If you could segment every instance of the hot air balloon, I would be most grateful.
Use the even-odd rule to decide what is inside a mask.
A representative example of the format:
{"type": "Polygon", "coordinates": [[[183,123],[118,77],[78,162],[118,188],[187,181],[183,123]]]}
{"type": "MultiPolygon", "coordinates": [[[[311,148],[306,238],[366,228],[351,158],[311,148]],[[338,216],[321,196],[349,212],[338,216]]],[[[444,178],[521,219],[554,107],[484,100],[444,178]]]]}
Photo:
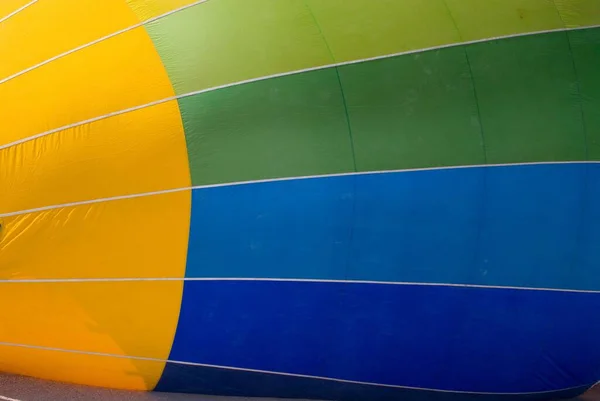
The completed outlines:
{"type": "Polygon", "coordinates": [[[600,0],[1,0],[0,15],[0,371],[67,382],[124,389],[228,395],[348,400],[547,400],[582,393],[600,378],[600,0]]]}

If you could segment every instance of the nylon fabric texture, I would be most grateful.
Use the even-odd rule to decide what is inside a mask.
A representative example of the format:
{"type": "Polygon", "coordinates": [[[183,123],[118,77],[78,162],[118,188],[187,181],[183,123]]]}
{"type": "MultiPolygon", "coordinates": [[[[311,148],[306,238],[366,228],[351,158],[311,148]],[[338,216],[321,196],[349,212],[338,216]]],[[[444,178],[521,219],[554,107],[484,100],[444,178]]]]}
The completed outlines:
{"type": "Polygon", "coordinates": [[[600,295],[600,213],[597,206],[600,199],[600,2],[596,0],[199,0],[7,0],[0,3],[0,300],[10,307],[0,309],[0,371],[112,388],[241,396],[305,398],[353,401],[418,400],[547,400],[580,394],[600,379],[600,319],[595,318],[600,295]]]}

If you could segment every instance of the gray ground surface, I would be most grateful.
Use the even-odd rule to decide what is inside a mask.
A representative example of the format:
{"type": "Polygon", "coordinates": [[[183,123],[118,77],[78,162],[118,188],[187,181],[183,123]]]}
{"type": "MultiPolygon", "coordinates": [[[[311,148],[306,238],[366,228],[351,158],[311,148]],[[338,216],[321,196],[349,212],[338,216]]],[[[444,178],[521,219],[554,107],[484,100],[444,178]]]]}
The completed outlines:
{"type": "Polygon", "coordinates": [[[598,385],[591,390],[583,396],[578,399],[578,400],[583,401],[600,401],[600,386],[598,385]]]}
{"type": "MultiPolygon", "coordinates": [[[[39,380],[17,376],[5,375],[0,374],[0,401],[124,401],[267,401],[267,399],[249,398],[237,398],[159,393],[130,392],[63,384],[39,380]]],[[[277,400],[269,399],[269,401],[277,400]]]]}
{"type": "MultiPolygon", "coordinates": [[[[129,392],[72,385],[67,385],[59,383],[44,381],[17,376],[5,375],[0,374],[0,401],[121,401],[267,401],[267,399],[218,397],[176,394],[156,393],[129,392]]],[[[600,401],[600,387],[580,398],[576,401],[600,401]]],[[[268,401],[277,401],[272,398],[268,401]]]]}

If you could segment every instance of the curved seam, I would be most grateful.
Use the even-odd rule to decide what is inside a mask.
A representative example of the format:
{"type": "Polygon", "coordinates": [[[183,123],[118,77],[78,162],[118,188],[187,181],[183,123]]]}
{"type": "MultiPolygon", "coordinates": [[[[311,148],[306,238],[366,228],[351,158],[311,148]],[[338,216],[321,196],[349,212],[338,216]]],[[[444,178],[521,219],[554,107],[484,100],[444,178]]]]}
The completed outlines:
{"type": "Polygon", "coordinates": [[[552,0],[552,4],[553,4],[562,23],[565,29],[565,34],[569,51],[571,58],[572,66],[575,78],[575,90],[581,115],[582,129],[583,133],[584,145],[585,159],[588,160],[589,158],[588,135],[587,128],[583,104],[583,96],[581,90],[580,80],[572,46],[571,39],[569,33],[572,29],[567,29],[566,22],[565,22],[556,2],[556,0],[552,0]]]}
{"type": "Polygon", "coordinates": [[[25,74],[45,65],[69,55],[70,55],[104,41],[122,34],[144,26],[145,25],[156,21],[176,13],[209,1],[210,0],[200,0],[195,2],[160,15],[139,23],[102,37],[72,49],[46,60],[13,74],[0,80],[0,85],[5,83],[25,74]]]}
{"type": "MultiPolygon", "coordinates": [[[[336,64],[339,65],[345,65],[388,58],[408,54],[412,54],[458,46],[517,37],[543,34],[571,30],[577,30],[590,29],[600,27],[600,24],[596,25],[582,26],[568,28],[562,28],[520,33],[494,37],[483,38],[465,42],[450,43],[441,45],[395,53],[385,55],[381,55],[363,59],[353,60],[336,64]]],[[[209,1],[210,0],[199,0],[197,2],[184,6],[161,15],[123,29],[73,49],[21,71],[0,80],[0,84],[4,83],[39,67],[70,54],[128,31],[134,29],[144,26],[146,24],[151,23],[175,13],[209,1]]],[[[272,75],[272,77],[316,69],[327,68],[336,65],[327,65],[323,66],[319,66],[293,72],[272,75]]],[[[262,79],[269,77],[257,78],[262,79]]]]}
{"type": "MultiPolygon", "coordinates": [[[[464,46],[464,55],[468,67],[472,90],[479,127],[480,138],[484,164],[488,164],[488,154],[485,139],[484,129],[478,93],[471,61],[469,55],[468,46],[464,46]]],[[[473,272],[477,272],[477,266],[481,251],[481,243],[482,233],[484,230],[483,223],[484,219],[480,218],[478,221],[476,231],[476,244],[473,257],[473,263],[474,267],[473,272]]],[[[487,174],[484,172],[482,185],[482,189],[480,203],[480,212],[482,216],[485,214],[485,208],[486,204],[485,199],[487,192],[487,174]]],[[[446,0],[442,0],[445,6],[461,41],[463,38],[458,25],[446,0]]]]}
{"type": "Polygon", "coordinates": [[[156,362],[221,369],[248,372],[314,379],[364,385],[390,388],[448,393],[467,394],[496,395],[517,395],[540,394],[547,394],[585,388],[594,385],[595,382],[566,388],[551,390],[528,392],[482,392],[439,389],[409,386],[385,384],[384,383],[366,382],[328,377],[272,371],[238,367],[200,363],[147,357],[113,354],[101,352],[74,350],[43,346],[5,342],[0,342],[0,346],[24,348],[77,354],[95,356],[156,362]]]}
{"type": "Polygon", "coordinates": [[[306,0],[304,0],[304,4],[312,18],[324,42],[333,63],[332,65],[335,69],[341,95],[342,99],[342,102],[345,114],[346,124],[347,126],[353,160],[353,168],[356,173],[357,170],[354,143],[352,132],[352,128],[351,124],[350,117],[348,110],[347,101],[344,90],[339,70],[339,66],[336,62],[336,59],[330,46],[316,17],[309,6],[306,0]]]}
{"type": "MultiPolygon", "coordinates": [[[[485,230],[485,216],[487,212],[487,206],[486,197],[488,193],[488,170],[484,170],[482,176],[482,185],[479,203],[479,210],[480,216],[477,220],[477,224],[475,236],[475,245],[473,255],[473,274],[478,275],[480,262],[483,252],[482,250],[483,234],[485,230]]],[[[463,49],[469,72],[473,95],[479,127],[480,137],[483,156],[483,163],[487,165],[489,163],[488,154],[488,150],[486,145],[484,125],[481,110],[480,102],[474,72],[469,54],[469,49],[465,46],[463,49]]]]}
{"type": "MultiPolygon", "coordinates": [[[[175,100],[174,105],[177,110],[177,119],[180,124],[184,151],[187,176],[186,178],[188,186],[192,187],[192,175],[186,129],[179,101],[175,100]]],[[[183,305],[185,280],[179,287],[179,299],[177,311],[177,319],[170,336],[167,356],[170,358],[175,342],[183,305]]],[[[191,227],[192,209],[192,193],[186,199],[187,206],[186,225],[188,233],[185,238],[185,257],[183,263],[183,280],[186,276],[189,251],[189,231],[191,227]]],[[[162,67],[164,79],[168,80],[172,94],[171,99],[175,99],[176,93],[175,87],[165,63],[163,59],[147,29],[145,29],[146,36],[151,43],[155,55],[159,60],[162,67]]],[[[167,366],[166,361],[162,363],[160,371],[156,378],[155,383],[148,385],[151,387],[151,391],[155,391],[165,373],[167,366]]]]}
{"type": "Polygon", "coordinates": [[[36,279],[0,279],[0,285],[23,284],[73,283],[103,283],[126,282],[219,282],[282,282],[305,283],[328,283],[337,284],[360,285],[399,286],[432,287],[496,290],[513,291],[546,292],[552,292],[578,294],[600,294],[600,290],[593,290],[562,288],[544,287],[512,286],[458,283],[424,282],[380,281],[368,280],[355,280],[304,278],[279,278],[257,277],[118,277],[114,278],[58,278],[36,279]]]}
{"type": "MultiPolygon", "coordinates": [[[[163,78],[167,80],[171,89],[171,96],[167,99],[174,100],[176,95],[176,91],[172,80],[166,65],[153,39],[147,29],[145,24],[154,21],[140,19],[138,15],[139,22],[144,28],[145,35],[151,44],[155,57],[157,57],[162,67],[163,78]]],[[[177,119],[180,124],[183,144],[183,151],[185,152],[186,176],[187,186],[192,186],[192,175],[189,157],[189,153],[184,121],[179,102],[175,101],[175,106],[177,110],[177,119]]],[[[174,346],[182,308],[185,281],[178,288],[179,294],[178,298],[177,319],[169,336],[168,347],[168,356],[169,358],[174,346]]],[[[153,383],[147,383],[151,391],[155,390],[159,384],[165,372],[167,365],[166,361],[161,363],[160,373],[155,376],[153,383]]],[[[189,231],[191,224],[192,207],[191,194],[186,201],[188,203],[186,220],[187,231],[189,231]]],[[[185,240],[186,244],[185,251],[185,256],[183,264],[183,275],[182,279],[184,279],[187,271],[187,261],[189,250],[189,235],[186,235],[185,240]]],[[[194,6],[202,3],[201,1],[187,6],[194,6]]],[[[182,281],[180,280],[167,280],[170,281],[182,281]]],[[[177,8],[177,12],[183,10],[177,8]]],[[[166,16],[163,13],[162,17],[166,16]]]]}
{"type": "MultiPolygon", "coordinates": [[[[485,220],[483,217],[486,213],[486,197],[488,190],[488,183],[487,170],[484,170],[482,180],[482,184],[480,204],[479,210],[482,216],[478,219],[476,231],[476,244],[473,257],[473,264],[475,268],[472,272],[477,272],[480,258],[481,258],[481,251],[482,238],[484,230],[484,224],[485,220]]],[[[479,98],[472,66],[468,52],[468,50],[465,46],[464,50],[466,61],[468,66],[471,83],[473,90],[473,95],[475,101],[480,130],[480,137],[482,148],[484,164],[488,164],[487,148],[485,142],[484,130],[479,98]]]]}
{"type": "MultiPolygon", "coordinates": [[[[471,280],[475,281],[479,275],[478,272],[479,261],[481,253],[481,248],[484,219],[486,208],[485,198],[487,193],[487,170],[483,170],[482,179],[482,185],[479,202],[479,217],[476,222],[472,266],[469,272],[471,280]]],[[[462,47],[468,69],[469,77],[472,88],[472,94],[475,105],[476,113],[479,125],[479,135],[483,157],[483,164],[488,164],[487,152],[484,134],[483,125],[478,94],[472,66],[469,54],[469,46],[462,47]]],[[[465,40],[451,9],[446,0],[442,0],[445,7],[456,31],[460,41],[465,40]]],[[[455,341],[463,336],[464,332],[470,331],[466,322],[459,326],[460,331],[453,333],[455,341]]],[[[447,358],[451,359],[455,356],[447,352],[447,358]]],[[[467,305],[467,300],[463,299],[463,307],[467,305]]]]}
{"type": "MultiPolygon", "coordinates": [[[[579,217],[575,249],[571,266],[571,273],[577,270],[581,252],[582,244],[582,240],[585,223],[585,217],[587,210],[587,197],[589,186],[589,170],[586,165],[583,172],[583,181],[579,217]]],[[[589,140],[583,102],[583,96],[577,67],[574,54],[569,31],[565,31],[566,38],[572,64],[575,80],[575,89],[579,107],[583,134],[585,160],[589,160],[589,140]]],[[[567,25],[555,0],[552,2],[565,29],[567,25]]]]}
{"type": "MultiPolygon", "coordinates": [[[[353,171],[358,173],[356,158],[355,147],[351,122],[350,116],[347,103],[346,95],[344,90],[340,72],[340,67],[336,65],[335,70],[337,80],[342,99],[342,103],[344,110],[353,164],[353,171]]],[[[346,261],[344,277],[345,279],[349,279],[350,269],[350,264],[355,227],[356,219],[356,209],[357,187],[356,179],[354,179],[352,184],[352,201],[351,216],[352,216],[348,234],[348,249],[346,253],[346,261]]],[[[306,0],[304,0],[304,4],[308,10],[326,46],[332,61],[336,64],[336,59],[319,23],[316,17],[309,6],[306,0]]]]}
{"type": "Polygon", "coordinates": [[[53,129],[37,134],[14,141],[0,146],[0,151],[6,149],[29,142],[33,140],[61,132],[84,125],[103,120],[109,118],[148,108],[162,104],[170,101],[177,100],[178,96],[173,96],[141,105],[109,113],[77,122],[53,129]]]}
{"type": "MultiPolygon", "coordinates": [[[[481,114],[479,99],[477,90],[472,66],[468,52],[468,46],[463,46],[464,52],[465,57],[469,71],[469,75],[471,82],[473,90],[473,95],[475,102],[477,117],[479,122],[481,146],[482,148],[484,164],[488,164],[487,150],[486,146],[482,119],[481,114]]],[[[442,0],[456,30],[459,37],[459,40],[463,41],[463,37],[456,21],[449,6],[448,5],[446,0],[442,0]]],[[[503,38],[508,38],[512,36],[508,36],[503,38]]]]}
{"type": "Polygon", "coordinates": [[[261,184],[275,182],[299,180],[320,179],[366,175],[407,173],[416,172],[480,168],[508,168],[518,166],[554,165],[573,164],[597,165],[600,161],[574,161],[556,161],[516,163],[473,165],[450,166],[440,167],[430,167],[407,169],[370,171],[328,174],[307,176],[299,176],[232,182],[167,189],[133,194],[115,196],[72,202],[10,212],[0,213],[0,218],[12,217],[15,216],[71,207],[114,201],[169,194],[178,192],[235,186],[261,184]]]}
{"type": "Polygon", "coordinates": [[[24,5],[12,12],[5,16],[1,18],[0,19],[0,23],[2,23],[6,21],[31,6],[39,1],[40,0],[33,0],[28,3],[24,5]]]}
{"type": "Polygon", "coordinates": [[[583,30],[600,28],[600,24],[593,26],[582,27],[544,31],[500,37],[447,45],[392,54],[357,60],[342,62],[335,64],[318,66],[304,69],[280,73],[221,85],[158,100],[141,105],[117,111],[60,127],[11,142],[6,144],[0,145],[0,150],[12,147],[41,137],[100,120],[157,105],[169,101],[188,97],[227,88],[275,78],[293,75],[313,71],[372,61],[418,53],[460,46],[464,46],[477,43],[481,43],[492,40],[498,40],[524,36],[557,32],[561,32],[567,30],[583,30]]]}

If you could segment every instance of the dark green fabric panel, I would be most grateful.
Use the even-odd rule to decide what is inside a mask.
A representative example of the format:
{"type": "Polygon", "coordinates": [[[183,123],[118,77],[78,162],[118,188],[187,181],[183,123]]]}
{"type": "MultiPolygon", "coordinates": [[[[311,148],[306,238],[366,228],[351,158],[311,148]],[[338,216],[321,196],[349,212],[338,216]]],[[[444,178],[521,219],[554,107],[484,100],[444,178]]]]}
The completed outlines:
{"type": "Polygon", "coordinates": [[[340,67],[340,74],[348,107],[355,149],[358,171],[379,170],[389,170],[485,163],[477,107],[467,59],[463,47],[452,48],[340,67]]]}
{"type": "Polygon", "coordinates": [[[585,160],[585,139],[575,73],[566,32],[558,32],[493,41],[471,45],[467,47],[477,93],[488,163],[585,160]]]}
{"type": "Polygon", "coordinates": [[[188,145],[193,185],[201,185],[282,177],[339,173],[355,171],[346,116],[336,69],[328,69],[236,86],[180,99],[180,106],[188,145]]]}
{"type": "Polygon", "coordinates": [[[569,36],[573,53],[582,99],[582,104],[584,112],[584,120],[587,134],[588,152],[588,158],[591,160],[600,160],[600,29],[587,29],[585,30],[573,31],[569,32],[569,36]]]}

